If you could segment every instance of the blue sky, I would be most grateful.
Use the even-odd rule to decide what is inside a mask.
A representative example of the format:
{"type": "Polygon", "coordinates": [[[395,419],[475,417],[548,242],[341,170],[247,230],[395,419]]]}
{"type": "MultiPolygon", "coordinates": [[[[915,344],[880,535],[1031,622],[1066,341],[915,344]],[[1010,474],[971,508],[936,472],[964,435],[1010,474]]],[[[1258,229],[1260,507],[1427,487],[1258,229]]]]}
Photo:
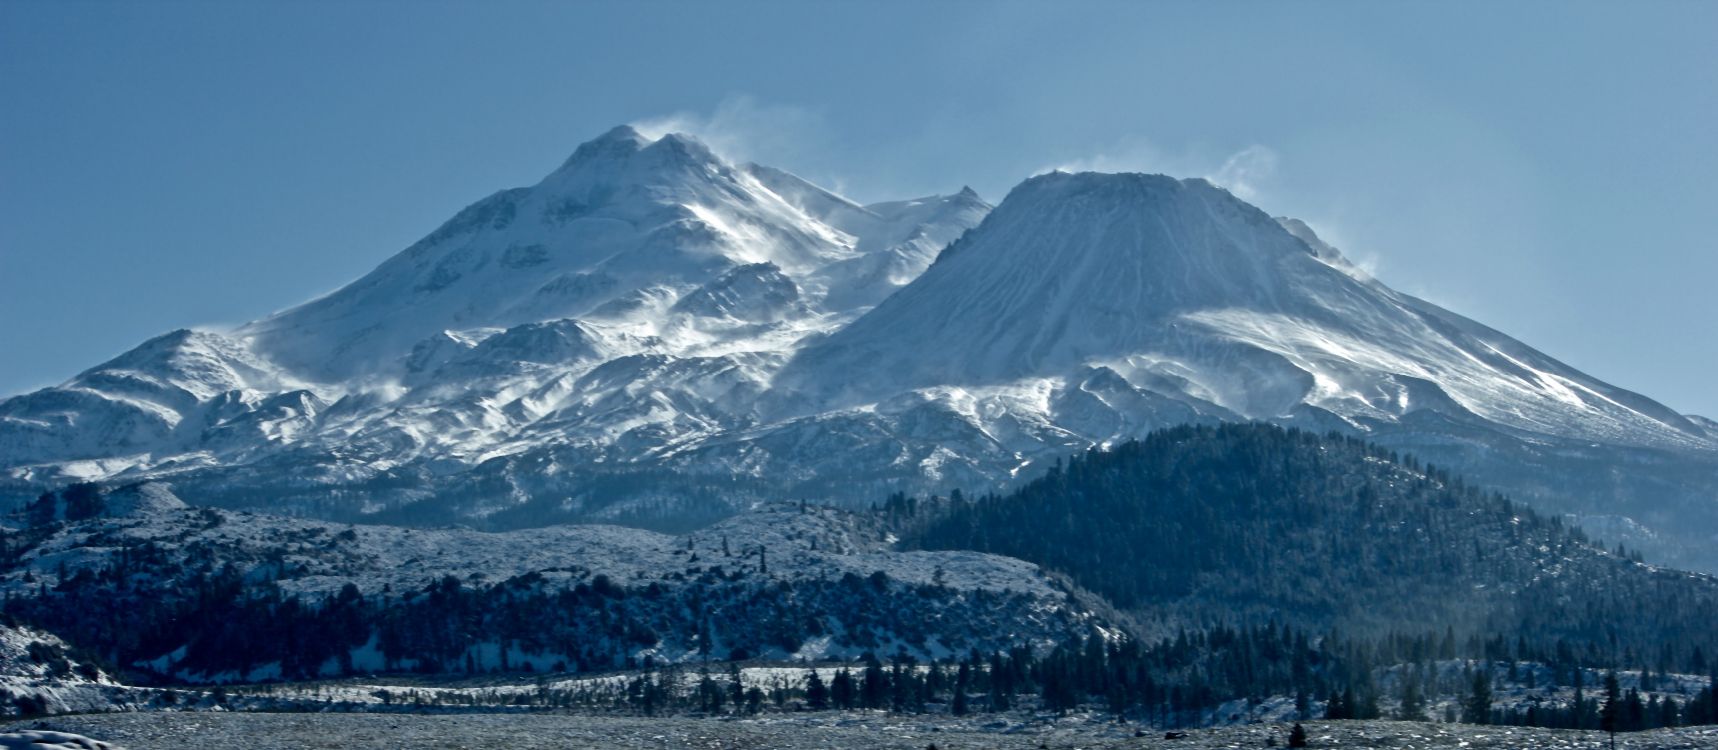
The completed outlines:
{"type": "Polygon", "coordinates": [[[1597,376],[1687,411],[1718,416],[1718,209],[1718,3],[863,3],[36,3],[0,3],[0,395],[58,382],[155,334],[178,327],[233,325],[347,283],[493,189],[535,182],[582,142],[621,122],[673,123],[701,134],[727,154],[787,168],[866,201],[974,187],[994,202],[1023,177],[1056,165],[1217,177],[1270,212],[1303,217],[1387,282],[1481,320],[1597,376]]]}

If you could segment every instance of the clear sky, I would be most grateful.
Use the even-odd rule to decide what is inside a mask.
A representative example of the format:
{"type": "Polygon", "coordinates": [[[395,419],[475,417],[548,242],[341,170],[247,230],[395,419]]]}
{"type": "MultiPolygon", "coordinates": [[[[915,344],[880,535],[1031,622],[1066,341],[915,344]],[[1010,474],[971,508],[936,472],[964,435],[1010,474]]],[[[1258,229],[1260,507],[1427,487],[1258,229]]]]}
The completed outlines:
{"type": "Polygon", "coordinates": [[[767,3],[72,3],[0,1],[0,395],[52,384],[173,327],[233,325],[350,282],[480,196],[540,179],[580,143],[621,122],[671,123],[703,135],[723,152],[796,171],[864,202],[972,187],[994,202],[1023,177],[1056,165],[1213,176],[1272,213],[1301,216],[1390,284],[1485,322],[1597,376],[1692,413],[1718,414],[1718,3],[1131,3],[823,2],[767,3]]]}

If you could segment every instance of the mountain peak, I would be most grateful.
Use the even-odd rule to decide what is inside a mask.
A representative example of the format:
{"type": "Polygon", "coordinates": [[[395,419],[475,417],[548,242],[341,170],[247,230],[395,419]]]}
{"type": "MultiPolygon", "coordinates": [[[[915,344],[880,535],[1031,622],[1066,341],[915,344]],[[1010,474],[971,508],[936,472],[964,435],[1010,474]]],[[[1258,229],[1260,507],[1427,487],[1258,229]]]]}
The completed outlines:
{"type": "Polygon", "coordinates": [[[719,172],[731,171],[731,167],[695,137],[681,133],[671,133],[652,139],[630,126],[623,125],[579,146],[572,155],[539,185],[585,204],[594,196],[585,194],[594,188],[600,193],[606,194],[623,185],[643,185],[680,182],[687,178],[702,180],[719,172]]]}
{"type": "Polygon", "coordinates": [[[562,169],[577,164],[605,158],[625,157],[634,153],[651,144],[651,140],[629,125],[620,125],[591,140],[580,145],[563,165],[562,169]]]}
{"type": "MultiPolygon", "coordinates": [[[[1157,173],[1084,171],[1076,172],[1055,170],[1030,177],[1017,186],[1005,197],[1003,205],[1014,199],[1035,196],[1055,200],[1079,196],[1108,196],[1122,200],[1160,199],[1179,194],[1201,194],[1213,197],[1225,191],[1200,178],[1183,179],[1157,173]]],[[[1230,196],[1235,203],[1245,204],[1230,196]]]]}
{"type": "Polygon", "coordinates": [[[706,169],[726,164],[699,139],[683,133],[669,133],[653,140],[630,125],[620,125],[579,146],[574,152],[548,179],[555,180],[576,174],[612,177],[623,174],[648,174],[687,168],[706,169]]]}
{"type": "MultiPolygon", "coordinates": [[[[1303,250],[1269,215],[1205,180],[1144,173],[1070,172],[1058,170],[1029,177],[1010,191],[984,224],[1014,227],[999,233],[1049,233],[1043,239],[1078,254],[1058,261],[1121,250],[1137,257],[1130,261],[1169,265],[1152,268],[1146,283],[1158,283],[1154,278],[1189,263],[1198,267],[1193,275],[1205,279],[1253,277],[1254,282],[1270,284],[1269,274],[1261,275],[1259,266],[1289,250],[1303,250]],[[1087,234],[1077,241],[1058,236],[1072,232],[1087,234]],[[1237,241],[1238,233],[1258,235],[1257,240],[1237,241]],[[1200,252],[1187,252],[1190,246],[1204,246],[1200,252]]],[[[1039,253],[1043,246],[1017,247],[1020,252],[1039,253]]],[[[958,195],[977,197],[968,188],[958,195]]],[[[958,253],[948,252],[938,260],[947,260],[958,253]]]]}
{"type": "Polygon", "coordinates": [[[658,139],[648,147],[693,157],[714,160],[716,157],[704,143],[695,137],[684,133],[671,132],[664,135],[658,139]]]}
{"type": "MultiPolygon", "coordinates": [[[[929,270],[854,323],[802,350],[777,381],[792,387],[843,381],[832,374],[866,368],[896,373],[907,387],[933,386],[958,371],[971,382],[998,383],[1166,349],[1177,340],[1179,317],[1202,309],[1244,309],[1268,313],[1316,314],[1314,294],[1346,304],[1353,290],[1310,257],[1304,245],[1260,211],[1206,182],[1139,173],[1050,172],[1019,184],[978,226],[940,255],[929,270]]],[[[849,388],[835,403],[878,396],[849,388]]]]}
{"type": "Polygon", "coordinates": [[[651,140],[630,124],[623,124],[613,128],[594,139],[589,143],[614,142],[630,142],[642,145],[648,144],[651,140]]]}
{"type": "MultiPolygon", "coordinates": [[[[778,169],[734,167],[693,136],[674,132],[653,138],[630,126],[619,126],[582,145],[559,167],[534,186],[505,191],[477,203],[352,286],[244,329],[273,362],[327,381],[386,372],[403,364],[418,345],[448,330],[501,329],[536,321],[629,311],[628,320],[648,328],[650,311],[668,309],[673,297],[711,282],[731,267],[768,261],[797,281],[837,262],[904,242],[927,225],[967,228],[977,222],[976,213],[939,215],[924,212],[889,222],[778,169]],[[635,307],[639,294],[668,301],[635,307]]],[[[846,304],[848,298],[823,294],[856,274],[838,274],[806,286],[813,304],[846,304]]],[[[936,231],[921,244],[947,242],[936,231]]],[[[886,292],[899,284],[873,285],[886,292]]]]}

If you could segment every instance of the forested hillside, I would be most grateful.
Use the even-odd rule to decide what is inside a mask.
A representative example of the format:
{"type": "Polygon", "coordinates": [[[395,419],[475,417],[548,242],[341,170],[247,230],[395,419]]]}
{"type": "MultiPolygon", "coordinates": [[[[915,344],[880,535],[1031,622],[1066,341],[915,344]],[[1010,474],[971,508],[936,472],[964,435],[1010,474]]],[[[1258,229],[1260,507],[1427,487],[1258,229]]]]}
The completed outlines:
{"type": "Polygon", "coordinates": [[[498,534],[459,529],[427,530],[358,526],[185,507],[169,496],[133,488],[99,497],[69,516],[55,509],[71,504],[51,494],[36,503],[38,523],[0,535],[0,612],[62,636],[139,679],[190,683],[326,677],[365,672],[473,673],[612,670],[652,663],[757,658],[850,658],[869,651],[920,655],[1050,644],[1087,629],[1093,617],[1056,583],[1021,561],[973,553],[899,552],[889,549],[881,526],[862,516],[815,506],[779,504],[753,510],[696,533],[678,537],[612,526],[572,526],[498,534]],[[155,496],[147,509],[126,497],[155,496]]]}
{"type": "Polygon", "coordinates": [[[1337,627],[1356,634],[1453,628],[1457,633],[1525,639],[1544,648],[1594,649],[1619,657],[1632,654],[1670,665],[1688,663],[1696,645],[1714,653],[1718,584],[1710,577],[1656,568],[1623,550],[1605,551],[1578,531],[1438,469],[1357,440],[1255,424],[1167,429],[1107,451],[1090,450],[1010,495],[919,504],[896,496],[885,509],[916,530],[912,540],[923,548],[981,550],[1025,559],[1062,572],[1164,633],[1186,624],[1280,621],[1317,629],[1337,627]]]}

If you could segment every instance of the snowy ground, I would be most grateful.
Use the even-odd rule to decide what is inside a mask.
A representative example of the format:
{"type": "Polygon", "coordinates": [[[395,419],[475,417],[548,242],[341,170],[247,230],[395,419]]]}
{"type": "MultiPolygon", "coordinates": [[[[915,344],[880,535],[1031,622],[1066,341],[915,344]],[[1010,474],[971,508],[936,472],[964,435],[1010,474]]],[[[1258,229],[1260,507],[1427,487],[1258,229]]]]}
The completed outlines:
{"type": "MultiPolygon", "coordinates": [[[[239,747],[257,750],[310,750],[316,748],[506,748],[524,750],[563,748],[715,748],[726,750],[800,748],[998,749],[1185,748],[1189,750],[1266,747],[1273,737],[1278,748],[1286,745],[1287,726],[1267,724],[1189,731],[1184,739],[1166,740],[1162,732],[1085,717],[1051,720],[1005,720],[990,716],[966,721],[831,713],[777,715],[745,720],[664,719],[587,715],[436,715],[182,713],[143,713],[64,717],[0,727],[0,732],[39,728],[82,733],[133,750],[197,747],[239,747]]],[[[1308,726],[1312,747],[1520,749],[1605,747],[1604,735],[1594,732],[1391,722],[1317,722],[1308,726]]],[[[1718,726],[1618,735],[1617,748],[1642,749],[1718,748],[1718,726]]]]}
{"type": "MultiPolygon", "coordinates": [[[[461,679],[399,675],[317,681],[225,686],[225,704],[216,704],[207,687],[177,690],[176,703],[166,705],[184,710],[287,711],[305,710],[350,712],[411,710],[492,712],[502,710],[540,712],[546,709],[535,698],[545,690],[570,692],[600,701],[619,703],[627,685],[646,673],[628,671],[589,675],[543,675],[527,679],[519,675],[495,675],[461,679]]],[[[1550,668],[1536,663],[1518,663],[1515,679],[1510,679],[1502,662],[1492,664],[1494,708],[1521,712],[1529,708],[1567,710],[1575,692],[1571,685],[1554,686],[1550,668]]],[[[1293,697],[1280,694],[1257,701],[1231,700],[1204,715],[1202,723],[1213,726],[1290,723],[1297,714],[1293,697]]],[[[862,663],[809,665],[783,664],[745,666],[739,670],[744,687],[757,687],[768,693],[779,688],[803,688],[808,672],[814,670],[827,685],[843,667],[858,675],[862,663]]],[[[1435,662],[1435,689],[1427,688],[1426,717],[1456,716],[1462,711],[1460,691],[1472,678],[1464,669],[1477,667],[1480,662],[1449,660],[1435,662]]],[[[1708,677],[1661,673],[1641,696],[1685,704],[1708,685],[1708,677]]],[[[699,676],[699,665],[681,665],[677,670],[654,673],[650,676],[684,698],[690,695],[699,676]]],[[[1385,716],[1398,715],[1402,667],[1380,669],[1378,676],[1385,716]]],[[[164,703],[147,688],[133,689],[130,704],[92,710],[135,710],[161,707],[164,703]]],[[[1618,672],[1619,686],[1624,691],[1643,688],[1640,671],[1618,672]]],[[[719,686],[729,679],[725,662],[703,665],[719,686]]],[[[1602,684],[1605,672],[1587,669],[1583,677],[1590,692],[1602,684]]],[[[1324,701],[1312,701],[1313,716],[1323,715],[1324,701]]]]}

